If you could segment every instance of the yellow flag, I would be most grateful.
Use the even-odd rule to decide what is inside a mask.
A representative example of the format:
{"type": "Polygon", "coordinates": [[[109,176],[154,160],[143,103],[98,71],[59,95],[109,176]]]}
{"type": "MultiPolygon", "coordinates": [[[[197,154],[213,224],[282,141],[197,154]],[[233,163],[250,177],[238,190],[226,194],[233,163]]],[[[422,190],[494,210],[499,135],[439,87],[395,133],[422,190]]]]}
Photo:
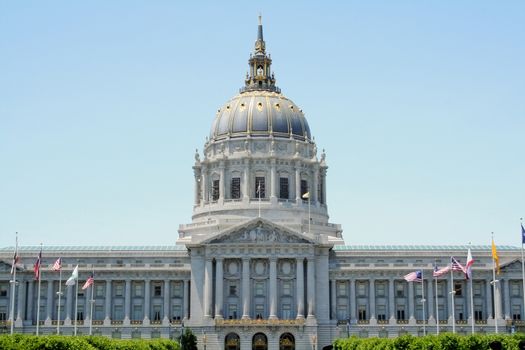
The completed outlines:
{"type": "Polygon", "coordinates": [[[492,240],[492,257],[496,265],[497,273],[498,274],[500,273],[499,258],[497,252],[496,246],[493,239],[492,240]]]}

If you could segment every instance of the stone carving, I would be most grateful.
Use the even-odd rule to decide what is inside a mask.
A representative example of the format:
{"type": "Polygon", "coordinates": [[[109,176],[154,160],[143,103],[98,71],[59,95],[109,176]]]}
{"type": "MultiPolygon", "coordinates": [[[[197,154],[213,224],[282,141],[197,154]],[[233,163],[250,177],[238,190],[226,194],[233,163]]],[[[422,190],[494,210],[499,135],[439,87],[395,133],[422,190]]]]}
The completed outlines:
{"type": "Polygon", "coordinates": [[[287,233],[281,232],[273,228],[260,224],[250,228],[246,228],[230,234],[226,237],[220,237],[211,241],[210,243],[245,242],[262,243],[311,243],[307,240],[287,233]]]}

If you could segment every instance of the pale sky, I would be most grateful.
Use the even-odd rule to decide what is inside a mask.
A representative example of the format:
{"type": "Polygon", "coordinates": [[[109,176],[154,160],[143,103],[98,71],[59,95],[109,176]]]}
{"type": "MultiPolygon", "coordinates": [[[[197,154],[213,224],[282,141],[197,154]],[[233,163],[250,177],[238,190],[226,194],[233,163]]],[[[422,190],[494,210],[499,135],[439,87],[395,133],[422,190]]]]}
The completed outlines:
{"type": "Polygon", "coordinates": [[[80,2],[0,1],[0,247],[13,246],[17,230],[22,245],[174,245],[179,224],[190,223],[193,199],[193,166],[195,148],[201,150],[216,112],[242,85],[257,32],[257,14],[262,13],[267,51],[271,53],[278,87],[304,111],[319,149],[326,149],[328,166],[327,193],[330,222],[342,224],[346,244],[489,244],[492,230],[497,244],[520,245],[520,217],[525,217],[525,2],[435,1],[382,1],[249,2],[99,1],[80,2]]]}

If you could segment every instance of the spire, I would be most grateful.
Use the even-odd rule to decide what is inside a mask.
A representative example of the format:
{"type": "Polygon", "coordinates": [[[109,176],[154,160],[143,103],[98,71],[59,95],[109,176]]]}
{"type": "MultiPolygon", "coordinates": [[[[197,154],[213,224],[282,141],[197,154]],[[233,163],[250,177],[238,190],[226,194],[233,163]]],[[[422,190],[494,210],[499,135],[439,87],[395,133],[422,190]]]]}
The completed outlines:
{"type": "Polygon", "coordinates": [[[258,29],[257,38],[255,45],[254,53],[250,56],[249,63],[250,69],[245,80],[245,87],[241,88],[241,92],[258,90],[271,91],[280,93],[280,89],[275,86],[275,80],[273,72],[271,72],[271,67],[272,59],[266,54],[265,47],[265,42],[263,38],[262,16],[259,14],[258,21],[258,29]]]}

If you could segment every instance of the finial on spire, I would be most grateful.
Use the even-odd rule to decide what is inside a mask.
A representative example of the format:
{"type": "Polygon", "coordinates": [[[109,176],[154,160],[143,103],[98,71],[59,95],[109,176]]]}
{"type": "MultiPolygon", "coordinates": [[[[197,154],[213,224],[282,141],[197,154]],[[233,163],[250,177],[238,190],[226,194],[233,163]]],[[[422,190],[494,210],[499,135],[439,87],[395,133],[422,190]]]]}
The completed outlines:
{"type": "Polygon", "coordinates": [[[260,12],[258,17],[259,21],[259,24],[261,27],[262,23],[262,16],[260,12]]]}

